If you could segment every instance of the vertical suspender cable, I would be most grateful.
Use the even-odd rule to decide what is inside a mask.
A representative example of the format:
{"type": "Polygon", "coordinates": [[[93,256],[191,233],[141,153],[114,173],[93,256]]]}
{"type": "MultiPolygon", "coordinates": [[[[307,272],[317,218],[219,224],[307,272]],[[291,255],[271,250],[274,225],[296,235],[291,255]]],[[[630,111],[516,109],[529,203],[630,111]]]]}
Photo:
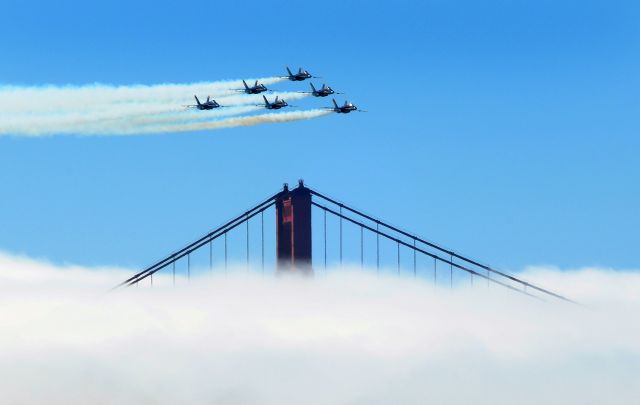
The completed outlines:
{"type": "Polygon", "coordinates": [[[212,273],[212,240],[210,240],[209,245],[209,272],[212,273]]]}
{"type": "Polygon", "coordinates": [[[379,225],[380,224],[376,223],[376,265],[377,265],[376,269],[377,273],[379,273],[380,263],[379,241],[379,232],[378,234],[379,229],[379,225]]]}
{"type": "Polygon", "coordinates": [[[153,274],[151,274],[150,277],[150,286],[153,287],[153,274]]]}
{"type": "Polygon", "coordinates": [[[325,271],[326,273],[327,265],[327,224],[326,217],[327,219],[327,214],[326,210],[323,210],[324,214],[324,265],[325,271]]]}
{"type": "Polygon", "coordinates": [[[435,257],[434,258],[434,286],[437,285],[437,261],[435,257]]]}
{"type": "Polygon", "coordinates": [[[340,213],[340,247],[339,251],[340,255],[340,263],[342,266],[343,254],[343,239],[342,230],[343,226],[342,211],[342,207],[341,205],[339,209],[340,213]]]}
{"type": "Polygon", "coordinates": [[[361,268],[363,268],[364,257],[363,252],[363,228],[361,225],[361,239],[360,237],[361,241],[360,241],[361,243],[360,245],[361,249],[361,268]]]}
{"type": "Polygon", "coordinates": [[[453,257],[454,256],[450,255],[450,287],[453,288],[453,257]]]}
{"type": "Polygon", "coordinates": [[[261,214],[261,265],[262,273],[264,273],[264,211],[262,211],[261,214]]]}
{"type": "Polygon", "coordinates": [[[227,273],[228,261],[227,256],[227,232],[225,232],[224,235],[224,248],[225,266],[225,274],[227,273]]]}
{"type": "Polygon", "coordinates": [[[174,287],[175,285],[175,259],[172,263],[172,268],[173,282],[174,287]]]}
{"type": "Polygon", "coordinates": [[[400,245],[398,241],[397,243],[397,269],[399,275],[400,273],[400,245]]]}
{"type": "Polygon", "coordinates": [[[414,248],[413,252],[414,266],[414,279],[417,275],[417,271],[416,256],[416,249],[415,251],[416,245],[416,240],[414,237],[413,244],[414,248]]]}
{"type": "Polygon", "coordinates": [[[246,255],[247,271],[249,268],[249,218],[247,213],[246,226],[246,255]]]}
{"type": "Polygon", "coordinates": [[[190,280],[190,252],[187,256],[188,261],[187,272],[188,280],[190,280]]]}

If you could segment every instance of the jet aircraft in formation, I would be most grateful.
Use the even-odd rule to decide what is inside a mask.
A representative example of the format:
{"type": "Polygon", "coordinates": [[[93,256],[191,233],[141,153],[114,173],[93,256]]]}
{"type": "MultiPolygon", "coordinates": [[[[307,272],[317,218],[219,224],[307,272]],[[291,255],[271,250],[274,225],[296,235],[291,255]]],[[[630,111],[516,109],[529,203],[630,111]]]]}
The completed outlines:
{"type": "Polygon", "coordinates": [[[198,98],[194,94],[194,97],[197,103],[196,105],[189,105],[185,107],[190,108],[196,108],[199,110],[211,110],[213,109],[223,107],[214,100],[211,100],[209,96],[207,96],[207,98],[206,102],[202,103],[200,102],[198,98]]]}
{"type": "Polygon", "coordinates": [[[321,88],[319,90],[315,88],[315,87],[311,82],[310,84],[312,91],[310,92],[305,92],[311,94],[315,97],[325,97],[329,95],[336,94],[343,94],[341,93],[335,93],[335,92],[330,86],[326,86],[326,84],[323,84],[321,88]]]}
{"type": "Polygon", "coordinates": [[[300,67],[298,73],[294,74],[291,71],[288,67],[286,67],[287,73],[288,71],[288,76],[284,76],[284,78],[287,78],[292,81],[302,81],[306,79],[309,79],[314,77],[307,71],[300,67]]]}
{"type": "Polygon", "coordinates": [[[265,104],[264,105],[266,109],[280,109],[289,105],[288,104],[284,99],[280,99],[277,95],[274,102],[270,103],[264,95],[263,94],[263,98],[265,102],[265,104]]]}
{"type": "MultiPolygon", "coordinates": [[[[366,112],[357,108],[354,104],[347,101],[340,107],[333,98],[333,107],[323,107],[338,113],[346,114],[353,111],[366,112]]],[[[267,87],[256,80],[253,86],[247,85],[246,80],[241,80],[245,88],[236,90],[249,94],[259,94],[268,91],[267,87]]],[[[314,78],[308,71],[300,67],[297,73],[293,74],[287,66],[286,68],[288,75],[281,77],[293,81],[303,81],[307,79],[314,78]]],[[[336,93],[331,87],[324,84],[319,90],[310,82],[311,92],[300,92],[303,93],[311,94],[315,97],[326,97],[333,94],[343,94],[341,93],[336,93]]],[[[199,110],[211,110],[217,108],[223,107],[208,96],[206,102],[201,103],[198,98],[194,95],[197,105],[184,106],[190,108],[196,108],[199,110]]],[[[263,94],[264,104],[258,105],[270,110],[277,110],[289,106],[287,102],[276,95],[274,102],[269,102],[263,94]]]]}
{"type": "Polygon", "coordinates": [[[335,99],[331,99],[333,100],[334,107],[326,107],[324,108],[330,109],[337,113],[342,113],[346,114],[356,110],[360,112],[367,112],[363,110],[358,110],[358,108],[352,103],[348,101],[344,101],[346,102],[341,106],[340,106],[336,103],[335,99]]]}
{"type": "Polygon", "coordinates": [[[265,85],[261,84],[258,83],[258,80],[256,80],[254,85],[252,86],[248,86],[244,79],[242,81],[244,85],[244,89],[240,89],[239,91],[242,91],[248,94],[260,94],[260,93],[268,91],[268,90],[265,85]]]}

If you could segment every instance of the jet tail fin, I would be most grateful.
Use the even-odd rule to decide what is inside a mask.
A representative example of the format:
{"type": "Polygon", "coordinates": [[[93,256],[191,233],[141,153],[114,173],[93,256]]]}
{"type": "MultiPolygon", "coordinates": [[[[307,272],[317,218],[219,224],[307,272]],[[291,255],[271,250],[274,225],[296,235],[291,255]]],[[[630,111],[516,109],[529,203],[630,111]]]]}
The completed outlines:
{"type": "Polygon", "coordinates": [[[313,84],[311,82],[310,85],[312,89],[312,90],[314,93],[317,92],[317,91],[313,84]]]}
{"type": "Polygon", "coordinates": [[[337,110],[339,108],[336,101],[335,102],[335,98],[333,99],[332,100],[334,105],[337,110]]]}
{"type": "Polygon", "coordinates": [[[262,95],[264,96],[262,96],[265,102],[265,105],[269,105],[269,103],[267,99],[266,100],[266,96],[262,95]]]}
{"type": "Polygon", "coordinates": [[[247,85],[245,80],[242,80],[243,84],[246,90],[247,88],[248,90],[248,85],[247,85]]]}
{"type": "Polygon", "coordinates": [[[201,105],[200,101],[199,100],[195,94],[194,97],[197,103],[197,105],[201,105]]]}
{"type": "Polygon", "coordinates": [[[293,76],[293,75],[290,69],[288,68],[290,67],[286,67],[287,73],[288,71],[289,76],[293,76]]]}

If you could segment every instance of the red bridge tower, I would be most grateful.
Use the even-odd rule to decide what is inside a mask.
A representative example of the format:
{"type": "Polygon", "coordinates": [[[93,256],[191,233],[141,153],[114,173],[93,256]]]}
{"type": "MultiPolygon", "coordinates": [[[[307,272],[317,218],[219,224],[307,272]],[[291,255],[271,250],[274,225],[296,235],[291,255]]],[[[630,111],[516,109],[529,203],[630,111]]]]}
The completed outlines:
{"type": "Polygon", "coordinates": [[[312,271],[311,265],[312,261],[311,204],[311,191],[305,187],[303,181],[299,180],[298,188],[290,191],[286,183],[283,190],[276,199],[275,205],[276,209],[276,254],[278,271],[296,271],[308,273],[312,271]]]}

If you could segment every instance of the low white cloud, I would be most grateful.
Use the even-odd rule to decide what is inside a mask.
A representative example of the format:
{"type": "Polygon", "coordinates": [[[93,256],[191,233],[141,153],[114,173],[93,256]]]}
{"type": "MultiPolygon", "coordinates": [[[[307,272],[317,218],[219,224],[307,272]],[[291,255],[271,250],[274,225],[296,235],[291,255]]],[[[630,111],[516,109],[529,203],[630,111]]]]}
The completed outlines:
{"type": "Polygon", "coordinates": [[[479,284],[451,289],[434,287],[425,280],[382,277],[345,268],[310,278],[263,276],[240,268],[230,274],[202,275],[187,281],[179,276],[175,288],[169,275],[155,277],[153,289],[147,285],[108,292],[109,288],[134,272],[128,269],[67,267],[5,254],[0,257],[0,391],[3,403],[83,404],[92,403],[354,404],[398,403],[403,404],[570,404],[635,403],[640,396],[640,323],[636,320],[640,307],[640,275],[632,271],[589,269],[566,271],[550,268],[528,268],[522,277],[578,300],[583,306],[561,303],[545,303],[502,289],[479,284]]]}

